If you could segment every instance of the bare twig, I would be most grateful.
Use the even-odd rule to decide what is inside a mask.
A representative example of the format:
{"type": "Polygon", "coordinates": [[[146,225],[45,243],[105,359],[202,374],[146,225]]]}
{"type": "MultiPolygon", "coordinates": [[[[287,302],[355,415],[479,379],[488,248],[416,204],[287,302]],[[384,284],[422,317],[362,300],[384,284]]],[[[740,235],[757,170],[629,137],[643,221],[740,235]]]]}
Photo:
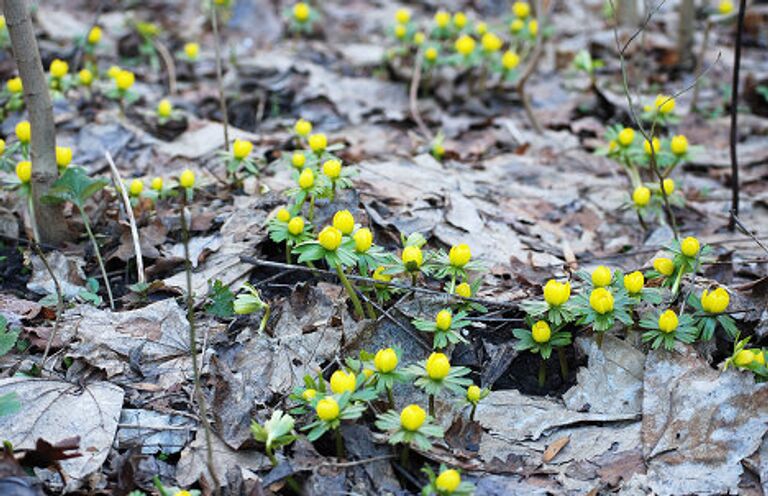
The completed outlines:
{"type": "Polygon", "coordinates": [[[105,151],[105,156],[113,176],[113,180],[116,188],[119,192],[125,208],[126,214],[128,218],[136,257],[137,271],[137,282],[141,284],[145,282],[145,277],[143,259],[140,243],[139,234],[132,206],[124,183],[109,151],[105,151]]]}
{"type": "Polygon", "coordinates": [[[172,56],[163,43],[152,37],[152,42],[156,50],[162,59],[167,71],[168,75],[169,94],[173,97],[176,93],[177,89],[177,84],[175,64],[172,56]]]}
{"type": "Polygon", "coordinates": [[[47,341],[46,345],[40,364],[41,371],[45,369],[45,363],[49,354],[51,346],[57,335],[59,329],[61,316],[63,312],[64,301],[63,294],[60,283],[49,263],[44,253],[38,244],[31,240],[30,244],[42,261],[47,271],[53,280],[57,298],[57,303],[53,330],[47,341]]]}
{"type": "Polygon", "coordinates": [[[219,94],[220,105],[223,123],[224,141],[225,151],[229,151],[228,113],[223,83],[222,66],[221,45],[218,26],[218,12],[216,3],[212,0],[209,3],[210,7],[212,26],[214,37],[215,47],[216,69],[217,82],[219,94]]]}
{"type": "MultiPolygon", "coordinates": [[[[701,49],[698,55],[696,63],[695,73],[702,73],[706,52],[708,47],[710,34],[712,27],[712,21],[708,18],[706,22],[701,49]]],[[[696,84],[693,90],[690,108],[690,112],[694,112],[697,111],[698,102],[700,90],[700,85],[696,84]]]]}
{"type": "Polygon", "coordinates": [[[424,122],[421,116],[418,106],[418,92],[422,73],[423,63],[423,54],[420,49],[415,56],[416,59],[409,91],[410,111],[413,119],[417,125],[424,138],[430,142],[434,140],[434,136],[424,122]]]}
{"type": "Polygon", "coordinates": [[[731,163],[731,171],[732,175],[731,180],[732,191],[731,210],[732,215],[729,225],[731,231],[735,230],[736,224],[735,220],[739,213],[739,172],[737,154],[737,142],[738,138],[737,117],[738,98],[739,88],[739,78],[741,58],[742,32],[744,27],[744,21],[746,6],[746,0],[740,0],[737,24],[735,45],[734,52],[734,61],[732,83],[730,111],[730,140],[729,144],[731,163]]]}
{"type": "MultiPolygon", "coordinates": [[[[536,5],[536,10],[537,22],[540,30],[537,34],[534,48],[529,57],[529,61],[517,82],[516,89],[523,105],[526,114],[537,134],[542,134],[543,130],[535,115],[531,106],[530,100],[525,90],[526,83],[536,70],[543,51],[543,24],[548,16],[545,16],[543,12],[543,5],[541,0],[537,0],[536,5]]],[[[550,1],[550,6],[554,3],[550,1]]]]}
{"type": "Polygon", "coordinates": [[[740,231],[747,235],[758,244],[758,246],[768,253],[768,248],[752,231],[748,229],[738,217],[737,213],[731,210],[731,218],[740,231]]]}

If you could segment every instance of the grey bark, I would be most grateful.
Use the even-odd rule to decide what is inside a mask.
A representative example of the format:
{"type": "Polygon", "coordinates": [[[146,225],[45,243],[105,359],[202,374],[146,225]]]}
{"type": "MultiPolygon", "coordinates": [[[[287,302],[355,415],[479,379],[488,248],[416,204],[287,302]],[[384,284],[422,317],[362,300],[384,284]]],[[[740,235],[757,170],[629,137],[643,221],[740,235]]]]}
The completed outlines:
{"type": "Polygon", "coordinates": [[[678,32],[678,42],[679,66],[683,69],[692,69],[695,64],[694,52],[693,51],[694,39],[695,7],[694,0],[682,0],[680,6],[678,32]]]}
{"type": "Polygon", "coordinates": [[[28,110],[31,129],[32,195],[35,214],[35,222],[40,239],[37,241],[48,244],[58,244],[67,238],[68,233],[61,206],[41,204],[40,198],[45,195],[58,176],[58,172],[55,155],[55,130],[52,105],[46,77],[43,68],[37,43],[26,0],[4,0],[3,8],[10,37],[14,56],[23,83],[25,103],[28,110]]]}

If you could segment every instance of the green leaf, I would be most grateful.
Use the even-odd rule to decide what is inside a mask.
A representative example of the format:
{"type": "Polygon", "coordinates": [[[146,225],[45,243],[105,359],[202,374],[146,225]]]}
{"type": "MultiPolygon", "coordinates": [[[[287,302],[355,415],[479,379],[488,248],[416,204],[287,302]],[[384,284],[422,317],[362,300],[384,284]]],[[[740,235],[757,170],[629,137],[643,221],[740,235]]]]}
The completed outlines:
{"type": "Polygon", "coordinates": [[[74,204],[80,208],[84,207],[85,201],[108,184],[108,181],[104,179],[94,179],[90,178],[85,170],[79,167],[68,167],[60,178],[56,181],[48,191],[48,194],[40,199],[45,203],[54,204],[68,201],[74,204]]]}
{"type": "Polygon", "coordinates": [[[208,302],[205,307],[205,312],[211,316],[223,319],[231,318],[234,314],[233,306],[235,298],[231,290],[218,279],[210,286],[208,296],[208,302]]]}
{"type": "Polygon", "coordinates": [[[4,317],[0,315],[0,356],[2,356],[9,352],[15,345],[18,338],[18,331],[9,330],[7,326],[7,321],[4,317]]]}

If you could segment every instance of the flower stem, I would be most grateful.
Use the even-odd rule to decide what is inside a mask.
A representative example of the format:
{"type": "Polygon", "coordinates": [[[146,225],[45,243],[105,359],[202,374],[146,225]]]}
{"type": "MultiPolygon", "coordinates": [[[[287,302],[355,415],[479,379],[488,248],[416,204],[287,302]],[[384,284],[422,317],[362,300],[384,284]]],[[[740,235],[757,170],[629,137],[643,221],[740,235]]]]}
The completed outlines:
{"type": "Polygon", "coordinates": [[[291,251],[291,247],[289,242],[286,242],[286,263],[290,265],[292,264],[291,251]]]}
{"type": "Polygon", "coordinates": [[[389,403],[389,408],[394,410],[395,406],[392,389],[391,387],[386,387],[388,401],[389,403]]]}
{"type": "Polygon", "coordinates": [[[542,358],[539,368],[538,375],[538,384],[540,388],[543,388],[546,382],[546,361],[542,358]]]}
{"type": "Polygon", "coordinates": [[[597,332],[596,335],[596,342],[599,349],[603,348],[602,347],[604,334],[603,332],[597,332]]]}
{"type": "Polygon", "coordinates": [[[340,460],[341,459],[345,458],[345,453],[342,435],[341,436],[340,428],[336,428],[334,431],[337,456],[340,460]]]}
{"type": "Polygon", "coordinates": [[[337,262],[336,267],[337,274],[341,282],[348,294],[353,304],[354,309],[356,314],[359,319],[364,319],[365,315],[360,301],[354,289],[341,268],[341,264],[337,262]]]}
{"type": "Polygon", "coordinates": [[[405,444],[402,449],[400,459],[400,463],[403,468],[407,468],[409,464],[409,456],[410,446],[407,444],[405,444]]]}
{"type": "Polygon", "coordinates": [[[568,363],[564,348],[558,346],[557,350],[560,364],[561,374],[562,378],[564,382],[566,381],[569,373],[568,363]]]}
{"type": "Polygon", "coordinates": [[[477,404],[473,403],[471,409],[470,416],[469,418],[470,422],[474,422],[474,419],[477,407],[477,404]]]}
{"type": "Polygon", "coordinates": [[[672,291],[673,296],[676,296],[679,290],[679,289],[683,274],[683,267],[681,266],[678,270],[675,280],[671,289],[672,291]]]}
{"type": "Polygon", "coordinates": [[[452,274],[450,287],[449,288],[449,294],[454,294],[455,290],[456,282],[456,275],[454,274],[452,274]]]}
{"type": "Polygon", "coordinates": [[[89,220],[84,211],[81,207],[78,207],[87,233],[92,243],[97,261],[100,268],[108,296],[111,310],[114,310],[114,302],[112,292],[103,260],[101,256],[98,244],[91,229],[89,220]]]}
{"type": "Polygon", "coordinates": [[[429,395],[429,415],[433,417],[435,416],[435,399],[434,395],[429,395]]]}
{"type": "Polygon", "coordinates": [[[308,219],[311,223],[313,220],[314,216],[315,200],[315,196],[311,194],[310,199],[310,204],[308,214],[308,219]]]}
{"type": "Polygon", "coordinates": [[[268,446],[265,451],[271,463],[273,468],[277,467],[278,465],[278,461],[275,456],[272,449],[268,446]]]}
{"type": "Polygon", "coordinates": [[[264,309],[264,314],[260,323],[259,329],[259,333],[263,333],[265,329],[271,314],[271,308],[269,304],[265,304],[264,309]]]}

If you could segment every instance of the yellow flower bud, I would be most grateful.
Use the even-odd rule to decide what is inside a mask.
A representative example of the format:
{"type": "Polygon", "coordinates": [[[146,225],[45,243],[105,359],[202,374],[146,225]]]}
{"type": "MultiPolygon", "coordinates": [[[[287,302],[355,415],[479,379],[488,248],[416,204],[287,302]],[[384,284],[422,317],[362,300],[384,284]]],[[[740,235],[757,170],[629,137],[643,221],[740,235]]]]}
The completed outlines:
{"type": "Polygon", "coordinates": [[[400,418],[402,428],[410,432],[416,431],[424,424],[427,415],[424,409],[417,405],[413,404],[407,406],[401,411],[400,418]]]}
{"type": "Polygon", "coordinates": [[[503,54],[502,59],[502,63],[503,67],[507,70],[511,70],[515,68],[519,65],[520,59],[519,55],[515,51],[509,50],[503,54]]]}
{"type": "Polygon", "coordinates": [[[436,352],[431,354],[427,359],[425,368],[429,377],[434,380],[438,381],[443,379],[450,373],[450,362],[445,354],[436,352]]]}
{"type": "Polygon", "coordinates": [[[298,2],[300,3],[295,4],[293,8],[293,15],[296,21],[300,23],[304,23],[309,19],[310,15],[310,9],[309,5],[303,2],[298,2]]]}
{"type": "Polygon", "coordinates": [[[514,34],[518,33],[523,30],[525,26],[524,21],[520,19],[514,19],[510,24],[509,26],[510,32],[514,34]]]}
{"type": "Polygon", "coordinates": [[[144,186],[143,182],[139,179],[134,179],[130,184],[129,188],[129,192],[131,196],[138,196],[142,193],[144,186]]]}
{"type": "Polygon", "coordinates": [[[399,39],[404,39],[407,33],[407,27],[401,24],[397,24],[394,29],[394,33],[396,38],[399,39]]]}
{"type": "Polygon", "coordinates": [[[304,190],[307,190],[313,187],[314,183],[314,172],[309,168],[305,168],[301,173],[298,180],[299,187],[304,190]]]}
{"type": "Polygon", "coordinates": [[[115,78],[116,87],[122,91],[126,91],[131,88],[134,84],[135,80],[135,76],[133,72],[125,70],[121,70],[119,74],[115,78]]]}
{"type": "Polygon", "coordinates": [[[89,86],[92,84],[94,77],[93,73],[88,69],[81,69],[78,74],[78,79],[81,85],[85,86],[89,86]]]}
{"type": "Polygon", "coordinates": [[[374,372],[372,369],[368,368],[364,368],[362,371],[363,376],[367,379],[369,379],[373,376],[374,372]]]}
{"type": "Polygon", "coordinates": [[[685,256],[693,258],[699,253],[700,248],[700,244],[697,238],[689,236],[682,240],[681,245],[681,251],[685,256]]]}
{"type": "Polygon", "coordinates": [[[236,139],[233,144],[233,154],[234,158],[238,160],[242,160],[246,158],[251,152],[253,148],[253,144],[249,141],[245,140],[236,139]]]}
{"type": "Polygon", "coordinates": [[[754,362],[759,364],[760,365],[765,366],[766,362],[765,360],[765,356],[764,352],[760,349],[752,349],[754,350],[750,350],[754,353],[754,362]]]}
{"type": "Polygon", "coordinates": [[[396,11],[395,16],[397,23],[402,24],[406,24],[410,21],[411,17],[411,12],[409,9],[401,8],[396,11]]]}
{"type": "Polygon", "coordinates": [[[721,0],[718,6],[718,11],[720,15],[727,15],[733,12],[734,8],[734,3],[730,0],[721,0]]]}
{"type": "MultiPolygon", "coordinates": [[[[392,278],[392,275],[383,273],[387,269],[383,266],[379,266],[374,270],[373,277],[374,280],[384,282],[391,282],[392,278]]],[[[377,285],[378,288],[382,285],[377,285]]]]}
{"type": "MultiPolygon", "coordinates": [[[[652,141],[653,147],[653,151],[654,155],[659,153],[661,146],[660,141],[657,137],[653,137],[652,141]]],[[[647,155],[651,155],[651,146],[647,138],[643,143],[644,150],[647,155]]]]}
{"type": "Polygon", "coordinates": [[[503,44],[503,40],[498,36],[494,33],[488,32],[483,35],[481,41],[482,46],[485,51],[490,53],[494,53],[500,50],[503,44]]]}
{"type": "Polygon", "coordinates": [[[317,405],[316,410],[317,415],[321,420],[326,421],[331,421],[337,419],[339,415],[339,406],[336,400],[332,397],[327,397],[320,400],[317,405]]]}
{"type": "Polygon", "coordinates": [[[434,15],[434,20],[436,24],[439,28],[446,28],[451,21],[451,17],[449,13],[444,11],[439,11],[434,15]]]}
{"type": "Polygon", "coordinates": [[[4,154],[6,147],[6,145],[5,140],[1,139],[0,140],[0,156],[4,154]]]}
{"type": "Polygon", "coordinates": [[[517,1],[513,3],[512,10],[514,15],[518,18],[522,19],[527,18],[530,14],[530,5],[526,2],[521,1],[517,1]]]}
{"type": "Polygon", "coordinates": [[[87,42],[91,45],[98,44],[102,37],[102,29],[98,26],[93,26],[89,32],[87,38],[87,42]]]}
{"type": "Polygon", "coordinates": [[[61,147],[57,146],[55,152],[57,165],[60,169],[66,167],[72,162],[72,149],[69,147],[61,147]]]}
{"type": "Polygon", "coordinates": [[[306,162],[306,156],[301,152],[293,152],[291,159],[292,166],[298,169],[303,168],[306,162]]]}
{"type": "Polygon", "coordinates": [[[591,308],[596,312],[602,315],[613,311],[614,305],[614,296],[606,289],[602,287],[594,289],[591,293],[589,300],[591,308]]]}
{"type": "Polygon", "coordinates": [[[618,141],[621,146],[626,147],[630,146],[634,141],[635,131],[631,128],[624,128],[619,132],[618,137],[618,141]]]}
{"type": "Polygon", "coordinates": [[[341,232],[342,234],[347,235],[351,234],[353,232],[355,223],[354,218],[351,213],[347,210],[342,210],[336,212],[333,218],[333,226],[341,232]]]}
{"type": "Polygon", "coordinates": [[[294,132],[299,136],[304,137],[308,136],[311,132],[313,127],[311,122],[301,118],[296,121],[294,128],[294,132]]]}
{"type": "Polygon", "coordinates": [[[748,349],[742,349],[735,355],[733,361],[736,366],[741,367],[745,367],[751,364],[755,359],[755,353],[748,349]]]}
{"type": "Polygon", "coordinates": [[[644,286],[644,275],[640,271],[636,271],[631,273],[624,276],[623,281],[624,286],[628,293],[633,294],[637,294],[641,292],[644,286]]]}
{"type": "Polygon", "coordinates": [[[62,60],[58,59],[54,59],[51,63],[49,69],[50,74],[54,78],[59,79],[67,75],[69,68],[68,63],[62,60]]]}
{"type": "Polygon", "coordinates": [[[31,178],[32,169],[32,165],[30,161],[22,161],[17,164],[15,170],[17,177],[21,183],[25,184],[30,182],[31,178]]]}
{"type": "Polygon", "coordinates": [[[388,373],[394,370],[398,364],[398,358],[396,352],[391,348],[385,348],[387,349],[382,349],[377,352],[374,358],[374,365],[379,372],[384,373],[388,373]]]}
{"type": "Polygon", "coordinates": [[[673,274],[675,268],[674,263],[671,259],[667,258],[658,258],[653,261],[653,266],[656,271],[664,276],[669,276],[673,274]]]}
{"type": "Polygon", "coordinates": [[[168,99],[162,99],[158,104],[157,109],[157,113],[159,117],[166,118],[170,117],[173,110],[173,107],[171,103],[168,99]]]}
{"type": "Polygon", "coordinates": [[[326,149],[327,145],[327,139],[326,134],[320,133],[309,135],[308,142],[311,150],[317,153],[322,153],[326,149]]]}
{"type": "Polygon", "coordinates": [[[612,279],[612,274],[610,269],[604,265],[600,265],[592,272],[591,277],[592,282],[595,287],[601,287],[608,286],[612,279]]]}
{"type": "Polygon", "coordinates": [[[404,248],[401,257],[402,261],[408,271],[413,272],[419,269],[423,262],[423,255],[421,250],[419,247],[411,245],[404,248]]]}
{"type": "Polygon", "coordinates": [[[482,36],[488,32],[488,26],[486,22],[478,22],[475,27],[477,34],[482,36]]]}
{"type": "Polygon", "coordinates": [[[467,22],[467,17],[465,13],[461,12],[457,12],[453,17],[453,23],[458,29],[462,29],[466,26],[467,22]]]}
{"type": "Polygon", "coordinates": [[[434,47],[430,47],[425,51],[424,56],[427,61],[433,62],[438,59],[439,54],[438,49],[434,47]]]}
{"type": "Polygon", "coordinates": [[[276,219],[281,222],[287,223],[291,219],[291,215],[289,211],[285,208],[280,208],[277,213],[276,215],[276,219]]]}
{"type": "Polygon", "coordinates": [[[21,143],[29,143],[31,138],[31,126],[29,121],[20,121],[15,127],[15,133],[17,137],[21,143]]]}
{"type": "Polygon", "coordinates": [[[717,314],[724,312],[728,307],[730,300],[729,294],[723,287],[719,287],[711,292],[704,290],[700,299],[702,308],[708,313],[717,314]]]}
{"type": "Polygon", "coordinates": [[[113,65],[108,69],[107,74],[112,80],[117,79],[117,78],[122,71],[122,70],[119,66],[115,65],[113,65]]]}
{"type": "Polygon", "coordinates": [[[481,388],[475,385],[471,385],[467,390],[467,394],[466,397],[469,402],[476,404],[481,398],[482,391],[481,388]]]}
{"type": "Polygon", "coordinates": [[[342,233],[335,227],[331,226],[327,226],[318,234],[318,242],[323,248],[329,251],[336,251],[341,244],[342,240],[342,233]]]}
{"type": "Polygon", "coordinates": [[[340,161],[333,159],[323,162],[323,172],[326,176],[332,180],[336,180],[341,176],[341,172],[342,166],[340,161]]]}
{"type": "Polygon", "coordinates": [[[6,27],[6,22],[5,17],[4,15],[0,15],[0,29],[5,29],[6,27]]]}
{"type": "Polygon", "coordinates": [[[352,392],[355,390],[356,382],[356,377],[354,373],[341,370],[337,370],[331,375],[330,384],[331,391],[335,394],[342,394],[346,392],[352,392]]]}
{"type": "Polygon", "coordinates": [[[290,234],[297,236],[303,232],[305,227],[305,223],[303,217],[298,216],[291,219],[290,220],[287,227],[290,234]]]}
{"type": "Polygon", "coordinates": [[[184,45],[183,49],[186,56],[191,60],[197,60],[199,53],[200,48],[198,43],[193,42],[189,42],[184,45]]]}
{"type": "Polygon", "coordinates": [[[371,248],[373,240],[373,236],[369,228],[362,228],[354,233],[353,238],[355,242],[355,248],[358,253],[365,253],[371,248]]]}
{"type": "Polygon", "coordinates": [[[670,146],[672,152],[677,156],[681,156],[687,154],[689,144],[687,138],[683,135],[676,135],[671,139],[670,146]]]}
{"type": "Polygon", "coordinates": [[[534,19],[529,21],[528,26],[528,30],[531,36],[536,36],[538,32],[538,21],[534,19]]]}
{"type": "Polygon", "coordinates": [[[669,309],[660,314],[658,321],[658,325],[660,330],[666,333],[670,333],[676,330],[678,323],[678,317],[674,311],[669,309]]]}
{"type": "Polygon", "coordinates": [[[532,325],[532,339],[537,343],[545,343],[549,341],[551,337],[551,329],[547,322],[540,320],[532,325]]]}
{"type": "Polygon", "coordinates": [[[448,310],[443,310],[439,311],[436,317],[435,322],[436,328],[440,331],[444,332],[449,330],[452,324],[452,313],[448,310]]]}
{"type": "Polygon", "coordinates": [[[444,493],[451,494],[458,488],[461,483],[461,478],[458,472],[453,469],[447,469],[438,476],[435,481],[435,485],[437,489],[444,493]]]}
{"type": "Polygon", "coordinates": [[[302,398],[306,401],[310,401],[314,399],[317,395],[317,391],[314,389],[309,388],[311,389],[306,389],[302,394],[302,398]]]}
{"type": "Polygon", "coordinates": [[[661,114],[667,114],[673,111],[675,107],[675,99],[666,95],[657,95],[655,102],[655,106],[661,114]]]}
{"type": "Polygon", "coordinates": [[[475,40],[471,36],[467,35],[462,35],[456,40],[455,44],[455,48],[456,52],[464,56],[469,56],[474,51],[475,47],[475,40]]]}
{"type": "Polygon", "coordinates": [[[453,246],[450,250],[449,257],[449,261],[451,265],[455,267],[460,268],[464,267],[470,261],[471,257],[471,250],[467,244],[461,244],[453,246]]]}
{"type": "Polygon", "coordinates": [[[666,178],[663,182],[663,187],[664,193],[668,196],[672,194],[675,190],[675,184],[674,180],[670,178],[666,178]]]}
{"type": "Polygon", "coordinates": [[[189,169],[185,169],[182,173],[179,178],[179,184],[184,188],[190,188],[194,187],[195,183],[195,177],[194,173],[189,169]]]}
{"type": "Polygon", "coordinates": [[[470,298],[472,295],[471,290],[471,286],[467,283],[465,282],[460,284],[455,287],[455,294],[464,298],[470,298]]]}
{"type": "Polygon", "coordinates": [[[422,32],[416,32],[413,37],[413,41],[415,45],[420,46],[426,41],[426,35],[422,32]]]}
{"type": "Polygon", "coordinates": [[[548,305],[555,307],[560,306],[567,302],[570,296],[571,287],[569,282],[561,283],[552,279],[545,284],[543,291],[545,300],[548,305]]]}
{"type": "Polygon", "coordinates": [[[636,206],[640,207],[644,207],[650,202],[651,194],[651,190],[644,186],[638,186],[633,190],[632,198],[636,206]]]}
{"type": "Polygon", "coordinates": [[[22,81],[20,77],[15,77],[7,80],[6,86],[9,92],[15,94],[23,92],[23,85],[22,81]]]}
{"type": "Polygon", "coordinates": [[[158,192],[162,190],[163,188],[164,183],[162,178],[160,177],[156,177],[152,179],[151,184],[151,189],[158,192]]]}

